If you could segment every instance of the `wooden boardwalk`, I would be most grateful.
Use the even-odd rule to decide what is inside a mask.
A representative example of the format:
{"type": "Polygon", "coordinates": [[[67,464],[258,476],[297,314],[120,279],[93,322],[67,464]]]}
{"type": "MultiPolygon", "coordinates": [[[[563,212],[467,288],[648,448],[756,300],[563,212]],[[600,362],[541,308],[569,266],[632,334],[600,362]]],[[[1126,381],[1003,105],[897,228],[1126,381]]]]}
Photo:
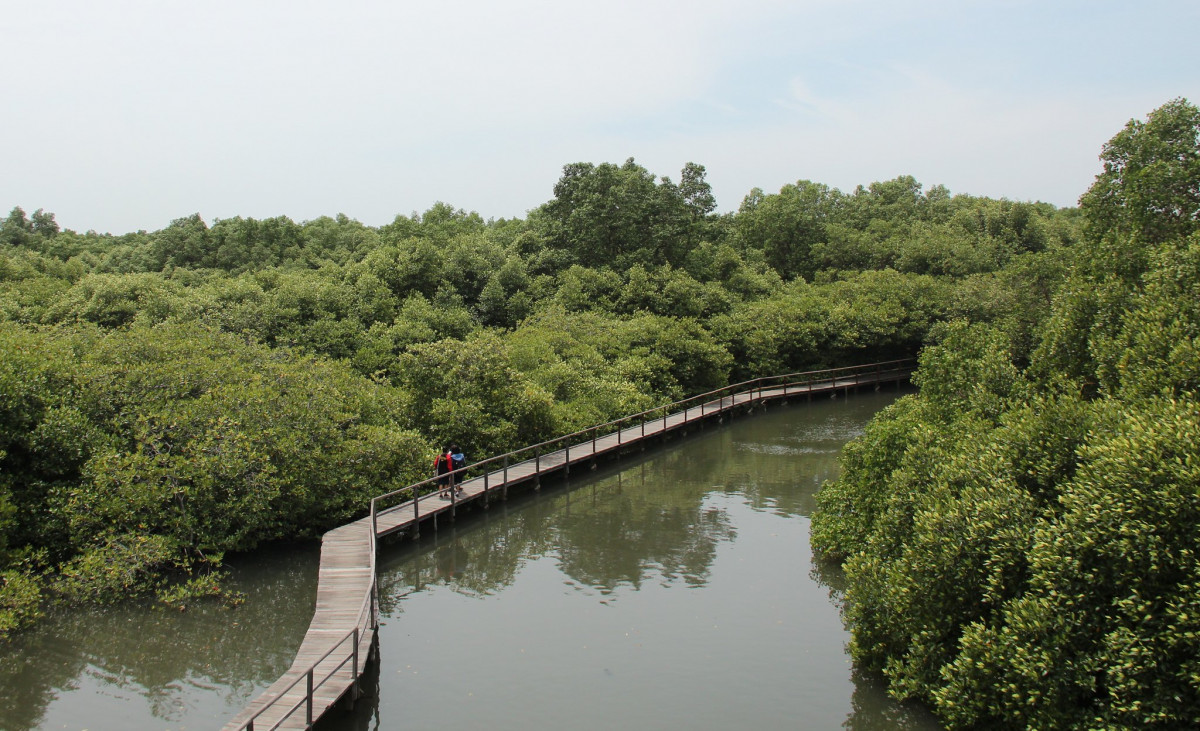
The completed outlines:
{"type": "Polygon", "coordinates": [[[378,617],[375,564],[376,542],[369,521],[359,520],[328,532],[322,537],[316,605],[313,618],[290,669],[224,727],[228,729],[306,729],[330,707],[354,688],[374,647],[378,617]]]}
{"type": "Polygon", "coordinates": [[[364,666],[375,647],[378,613],[375,563],[377,538],[402,531],[416,532],[423,523],[430,522],[436,527],[439,518],[453,519],[457,509],[468,503],[506,498],[508,489],[594,460],[683,428],[772,401],[803,398],[908,380],[915,364],[909,360],[759,379],[613,422],[475,464],[465,472],[478,475],[462,481],[461,490],[449,499],[439,497],[434,479],[371,500],[370,515],[326,533],[322,538],[317,599],[313,619],[290,670],[224,726],[225,731],[264,731],[268,729],[306,729],[340,699],[354,700],[364,666]]]}

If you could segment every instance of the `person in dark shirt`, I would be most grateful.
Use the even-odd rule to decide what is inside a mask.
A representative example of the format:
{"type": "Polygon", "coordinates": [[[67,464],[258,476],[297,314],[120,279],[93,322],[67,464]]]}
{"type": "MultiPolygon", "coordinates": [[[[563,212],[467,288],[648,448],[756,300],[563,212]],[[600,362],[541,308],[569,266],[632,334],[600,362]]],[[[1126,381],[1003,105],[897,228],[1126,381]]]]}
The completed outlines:
{"type": "Polygon", "coordinates": [[[439,497],[447,499],[451,497],[451,492],[453,485],[453,475],[450,474],[454,468],[452,455],[450,446],[446,446],[436,459],[434,467],[439,487],[439,497]]]}

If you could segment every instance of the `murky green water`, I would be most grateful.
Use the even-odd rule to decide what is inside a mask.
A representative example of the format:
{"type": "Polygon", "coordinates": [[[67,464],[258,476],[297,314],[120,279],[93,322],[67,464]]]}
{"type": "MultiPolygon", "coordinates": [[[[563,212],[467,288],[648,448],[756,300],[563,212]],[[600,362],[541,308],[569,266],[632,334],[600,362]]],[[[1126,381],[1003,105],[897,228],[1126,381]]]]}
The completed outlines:
{"type": "MultiPolygon", "coordinates": [[[[628,459],[463,516],[437,533],[385,547],[380,556],[382,605],[381,658],[353,712],[336,712],[320,724],[323,729],[604,729],[849,728],[854,729],[937,728],[927,716],[892,704],[874,681],[856,677],[844,652],[846,636],[830,593],[838,585],[836,571],[815,564],[808,543],[808,517],[817,487],[836,472],[836,454],[895,393],[883,393],[781,407],[699,431],[628,459]]],[[[197,608],[181,613],[133,607],[65,612],[0,652],[0,729],[216,729],[286,669],[309,621],[315,593],[316,546],[266,551],[236,567],[235,582],[249,600],[239,609],[197,608]]]]}

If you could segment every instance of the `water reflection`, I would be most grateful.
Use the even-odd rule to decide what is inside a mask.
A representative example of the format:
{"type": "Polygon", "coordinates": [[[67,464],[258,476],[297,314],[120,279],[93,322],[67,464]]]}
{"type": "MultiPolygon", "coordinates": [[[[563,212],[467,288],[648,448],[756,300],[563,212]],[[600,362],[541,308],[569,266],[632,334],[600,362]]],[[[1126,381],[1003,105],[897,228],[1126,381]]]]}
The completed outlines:
{"type": "Polygon", "coordinates": [[[37,728],[218,728],[289,666],[308,624],[315,600],[317,545],[274,547],[248,559],[234,559],[230,587],[247,593],[247,603],[233,610],[200,603],[183,612],[152,606],[91,607],[59,610],[33,631],[21,634],[0,650],[0,683],[6,702],[0,705],[0,728],[15,731],[37,728]]]}
{"type": "MultiPolygon", "coordinates": [[[[941,728],[927,708],[916,704],[897,703],[887,695],[886,684],[881,676],[851,667],[851,679],[854,689],[850,701],[852,707],[842,727],[851,731],[919,731],[941,728]]],[[[840,608],[844,599],[845,584],[844,575],[839,566],[814,554],[811,558],[811,568],[809,576],[813,583],[826,589],[832,605],[840,608]]]]}
{"type": "Polygon", "coordinates": [[[808,516],[819,484],[836,475],[838,451],[894,393],[783,408],[695,433],[636,459],[629,459],[461,517],[457,523],[385,550],[379,562],[384,613],[378,695],[363,699],[354,713],[333,715],[322,722],[323,729],[359,729],[487,726],[492,729],[543,727],[608,728],[621,724],[656,727],[724,728],[735,723],[760,728],[936,729],[927,713],[891,702],[878,680],[852,671],[844,653],[845,632],[839,620],[840,571],[814,561],[807,539],[808,516]]]}
{"type": "Polygon", "coordinates": [[[852,669],[854,692],[851,699],[852,709],[842,727],[851,731],[922,731],[941,727],[926,708],[914,705],[896,703],[887,696],[885,684],[881,677],[852,669]]]}
{"type": "Polygon", "coordinates": [[[575,500],[575,511],[571,510],[571,493],[564,496],[558,516],[551,526],[560,569],[579,584],[610,595],[623,584],[638,589],[645,580],[656,580],[667,586],[680,581],[695,587],[706,584],[718,541],[731,540],[736,534],[724,510],[704,506],[705,491],[693,480],[683,479],[677,472],[683,465],[668,454],[662,463],[654,465],[654,474],[648,483],[645,463],[592,483],[583,493],[584,500],[575,500]]]}

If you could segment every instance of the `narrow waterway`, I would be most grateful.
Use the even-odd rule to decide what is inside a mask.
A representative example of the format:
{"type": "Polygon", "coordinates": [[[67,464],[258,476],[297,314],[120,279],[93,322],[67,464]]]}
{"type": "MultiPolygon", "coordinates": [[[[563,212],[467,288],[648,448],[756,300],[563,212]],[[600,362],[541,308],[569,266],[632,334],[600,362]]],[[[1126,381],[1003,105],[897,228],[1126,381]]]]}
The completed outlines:
{"type": "Polygon", "coordinates": [[[377,676],[353,713],[334,713],[320,725],[326,731],[354,729],[729,729],[937,729],[928,715],[893,703],[872,680],[858,677],[849,664],[837,603],[838,571],[815,561],[807,537],[817,487],[837,473],[837,453],[895,393],[881,393],[769,408],[766,412],[704,429],[635,458],[573,476],[570,481],[478,512],[419,540],[396,545],[381,552],[382,653],[377,676]]]}
{"type": "MultiPolygon", "coordinates": [[[[778,407],[700,430],[621,461],[465,515],[435,533],[385,546],[381,553],[381,659],[368,681],[369,694],[350,712],[335,712],[320,724],[327,731],[354,729],[728,728],[937,729],[928,715],[891,703],[875,680],[860,677],[850,668],[836,600],[839,572],[815,562],[808,541],[808,518],[818,486],[836,474],[836,453],[895,395],[894,391],[778,407]]],[[[235,561],[231,585],[247,594],[245,605],[233,610],[199,604],[181,612],[142,606],[62,610],[0,650],[0,729],[217,729],[288,667],[311,616],[315,593],[317,546],[276,547],[235,561]]]]}

